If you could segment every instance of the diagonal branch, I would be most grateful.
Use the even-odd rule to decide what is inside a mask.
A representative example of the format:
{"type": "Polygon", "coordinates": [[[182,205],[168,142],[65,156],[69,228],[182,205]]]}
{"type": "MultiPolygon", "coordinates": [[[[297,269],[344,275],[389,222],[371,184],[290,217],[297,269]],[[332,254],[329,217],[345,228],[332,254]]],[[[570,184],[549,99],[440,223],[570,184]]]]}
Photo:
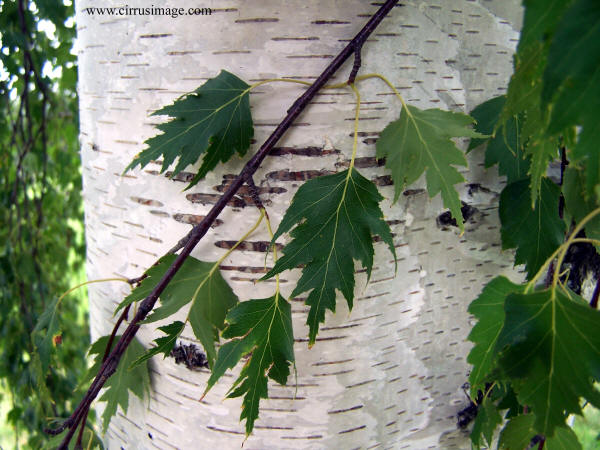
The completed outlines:
{"type": "Polygon", "coordinates": [[[247,163],[225,192],[201,222],[192,229],[188,236],[181,252],[149,295],[142,301],[136,314],[108,357],[104,362],[87,392],[73,413],[58,429],[52,430],[52,434],[57,434],[69,427],[69,431],[61,443],[59,449],[66,449],[78,425],[85,415],[85,413],[109,377],[114,373],[123,354],[140,327],[139,322],[143,320],[152,309],[161,294],[197,244],[220,214],[227,204],[245,182],[251,178],[267,155],[316,94],[328,81],[349,57],[357,52],[368,37],[399,0],[387,0],[361,30],[325,69],[312,85],[295,101],[285,117],[256,153],[247,163]]]}

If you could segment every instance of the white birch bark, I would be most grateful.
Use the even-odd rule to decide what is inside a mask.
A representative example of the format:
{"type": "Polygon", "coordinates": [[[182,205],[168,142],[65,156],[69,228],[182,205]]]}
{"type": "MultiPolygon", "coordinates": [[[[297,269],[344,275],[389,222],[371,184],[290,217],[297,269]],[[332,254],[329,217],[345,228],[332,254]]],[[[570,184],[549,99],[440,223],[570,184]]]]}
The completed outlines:
{"type": "MultiPolygon", "coordinates": [[[[461,237],[455,227],[441,227],[435,219],[444,211],[439,198],[428,199],[422,180],[409,188],[395,205],[385,169],[374,162],[376,136],[399,113],[400,106],[383,83],[371,80],[359,83],[362,101],[358,167],[364,175],[376,180],[387,199],[382,208],[394,231],[398,258],[397,273],[385,246],[377,242],[374,272],[368,285],[364,273],[357,274],[355,307],[350,314],[340,297],[336,315],[329,314],[312,350],[307,348],[306,308],[300,299],[292,301],[298,380],[285,387],[269,383],[269,400],[261,402],[261,415],[244,449],[325,448],[469,448],[467,433],[457,430],[456,413],[468,403],[461,387],[467,380],[469,343],[465,339],[473,324],[465,309],[491,277],[504,272],[514,277],[510,255],[501,253],[496,200],[503,184],[495,169],[484,170],[480,151],[470,153],[465,185],[458,186],[462,199],[477,210],[461,237]]],[[[175,7],[211,7],[211,16],[149,17],[88,15],[83,9],[98,3],[84,0],[77,2],[82,151],[89,279],[138,276],[182,237],[210,209],[228,178],[237,174],[245,161],[237,159],[218,169],[190,191],[182,192],[185,184],[158,174],[159,164],[122,175],[122,171],[154,133],[152,112],[226,69],[249,82],[278,76],[312,81],[380,5],[362,0],[247,1],[219,0],[161,5],[175,7]]],[[[410,105],[467,111],[486,99],[504,93],[511,70],[511,56],[517,41],[521,10],[518,0],[407,0],[393,10],[363,47],[361,73],[380,72],[392,80],[410,105]]],[[[244,438],[243,424],[239,423],[240,400],[222,400],[233,379],[228,375],[199,403],[209,372],[189,370],[170,359],[152,359],[152,394],[145,404],[131,396],[129,413],[115,416],[105,437],[108,448],[240,448],[244,438]]],[[[276,226],[302,180],[322,172],[342,170],[351,154],[354,98],[350,90],[321,93],[281,141],[277,153],[265,161],[255,178],[276,226]]],[[[265,261],[261,243],[269,240],[263,227],[223,263],[223,274],[242,300],[271,296],[273,283],[254,284],[265,261]]],[[[228,207],[192,255],[204,260],[217,260],[230,240],[235,242],[255,221],[259,213],[240,198],[228,207]]],[[[303,88],[280,83],[263,86],[250,96],[256,132],[253,151],[262,143],[303,88]]],[[[123,284],[90,285],[89,292],[93,339],[111,331],[115,306],[129,291],[123,284]]],[[[291,293],[300,271],[283,274],[283,295],[291,293]]],[[[155,326],[143,326],[138,336],[148,346],[156,335],[155,326]]],[[[345,80],[352,62],[337,74],[337,81],[345,80]]],[[[196,342],[190,329],[184,330],[183,342],[196,342]]]]}

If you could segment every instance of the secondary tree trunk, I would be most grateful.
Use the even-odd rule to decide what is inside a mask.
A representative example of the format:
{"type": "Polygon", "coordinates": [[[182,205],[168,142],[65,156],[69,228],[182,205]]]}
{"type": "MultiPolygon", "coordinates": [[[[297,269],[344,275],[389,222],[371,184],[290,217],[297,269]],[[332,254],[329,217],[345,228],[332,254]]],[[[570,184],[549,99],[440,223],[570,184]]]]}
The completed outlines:
{"type": "MultiPolygon", "coordinates": [[[[485,171],[480,152],[473,152],[460,197],[470,206],[467,230],[463,236],[447,221],[439,198],[429,199],[422,180],[407,189],[395,206],[388,199],[382,207],[395,235],[398,271],[383,244],[377,242],[375,266],[368,285],[364,273],[358,273],[355,306],[350,314],[341,298],[335,315],[329,314],[312,350],[307,348],[306,308],[301,299],[292,299],[298,384],[285,387],[269,384],[270,399],[261,403],[261,415],[244,448],[468,448],[467,435],[456,428],[456,413],[468,403],[462,388],[469,371],[465,358],[470,346],[465,340],[472,323],[465,309],[492,275],[512,272],[509,257],[500,253],[497,199],[502,183],[495,170],[485,171]]],[[[123,170],[155,130],[149,114],[226,69],[249,82],[278,76],[312,81],[380,5],[358,0],[253,1],[213,0],[200,5],[174,4],[170,7],[211,7],[212,15],[179,17],[90,15],[85,9],[97,3],[85,0],[77,3],[82,147],[89,279],[139,275],[181,238],[205,214],[243,164],[241,159],[220,167],[192,190],[184,192],[181,177],[172,180],[159,174],[158,164],[123,175],[123,170]]],[[[394,8],[363,48],[361,73],[380,72],[388,77],[411,105],[465,111],[505,91],[520,21],[519,0],[408,1],[394,8]]],[[[239,400],[222,400],[233,379],[225,376],[201,403],[197,402],[209,375],[206,370],[192,371],[170,359],[152,359],[153,388],[150,400],[144,404],[131,397],[129,413],[114,418],[105,439],[110,448],[239,448],[243,440],[243,424],[239,424],[239,400]]],[[[309,178],[346,168],[351,151],[354,98],[350,91],[321,92],[254,177],[276,226],[299,185],[309,178]]],[[[376,135],[399,114],[400,106],[384,84],[371,80],[359,83],[362,99],[358,169],[377,182],[383,195],[394,198],[387,172],[374,161],[376,135]]],[[[262,227],[222,265],[223,274],[242,300],[271,296],[273,283],[254,284],[262,272],[268,234],[262,227]]],[[[253,224],[259,213],[242,195],[232,202],[192,255],[204,260],[215,260],[253,224]]],[[[257,149],[303,88],[279,83],[265,85],[251,95],[257,149]]],[[[124,284],[92,285],[89,289],[93,339],[110,332],[115,305],[127,294],[124,284]]],[[[289,295],[300,272],[283,273],[283,295],[289,295]]],[[[157,326],[143,326],[138,337],[149,346],[157,326]]],[[[338,73],[337,81],[345,80],[352,62],[338,73]]],[[[184,343],[195,343],[191,329],[184,332],[184,343]]]]}

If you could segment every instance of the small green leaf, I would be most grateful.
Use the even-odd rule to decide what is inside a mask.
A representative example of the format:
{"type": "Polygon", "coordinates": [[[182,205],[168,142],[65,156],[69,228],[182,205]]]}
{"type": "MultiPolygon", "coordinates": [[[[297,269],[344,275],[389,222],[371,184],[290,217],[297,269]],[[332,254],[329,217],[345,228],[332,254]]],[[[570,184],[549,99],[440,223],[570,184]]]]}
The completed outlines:
{"type": "Polygon", "coordinates": [[[525,287],[513,283],[503,276],[498,276],[487,284],[477,299],[470,304],[468,311],[476,317],[478,321],[469,334],[468,339],[475,344],[468,356],[467,361],[473,366],[469,378],[472,394],[476,396],[477,390],[485,390],[485,383],[494,365],[497,354],[495,350],[496,343],[504,323],[504,304],[507,296],[514,292],[522,292],[525,287]]]}
{"type": "Polygon", "coordinates": [[[503,249],[516,248],[515,264],[525,264],[529,279],[534,276],[544,263],[561,244],[564,239],[565,224],[558,214],[558,208],[560,192],[559,188],[547,178],[542,178],[540,195],[533,210],[531,206],[531,197],[527,179],[510,184],[503,189],[500,199],[499,212],[502,225],[501,232],[503,249]]]}
{"type": "Polygon", "coordinates": [[[277,294],[270,298],[245,301],[239,304],[229,312],[226,319],[228,326],[222,334],[225,339],[234,339],[220,347],[216,361],[206,387],[205,394],[210,390],[227,369],[233,368],[244,355],[252,354],[230,390],[228,397],[244,396],[240,420],[246,419],[246,436],[251,433],[258,415],[260,398],[268,398],[267,376],[282,385],[286,384],[290,371],[289,365],[294,363],[293,336],[290,304],[282,297],[277,294]]]}
{"type": "MultiPolygon", "coordinates": [[[[598,146],[600,139],[600,128],[595,120],[584,124],[583,128],[579,134],[577,143],[572,153],[572,159],[573,163],[577,163],[583,168],[584,182],[585,189],[583,194],[587,197],[593,196],[593,192],[600,184],[600,152],[598,146]]],[[[600,201],[600,196],[596,196],[596,201],[600,201]]],[[[597,84],[600,86],[600,79],[597,84]]],[[[598,111],[600,111],[599,105],[598,111]]]]}
{"type": "Polygon", "coordinates": [[[487,145],[485,153],[485,167],[488,168],[498,163],[498,174],[507,176],[507,184],[526,178],[530,168],[530,160],[523,151],[524,145],[521,139],[521,119],[516,116],[512,117],[504,122],[500,122],[500,117],[506,101],[506,96],[500,96],[491,99],[479,105],[471,112],[471,116],[477,121],[475,128],[476,131],[486,135],[491,135],[490,139],[472,139],[469,146],[468,151],[487,141],[487,145]]]}
{"type": "MultiPolygon", "coordinates": [[[[214,341],[218,339],[218,331],[224,327],[224,320],[228,310],[238,302],[237,297],[222,276],[215,263],[202,261],[190,256],[185,261],[182,266],[164,290],[160,297],[160,306],[153,311],[142,323],[151,323],[169,317],[187,304],[192,303],[186,321],[190,322],[195,335],[201,342],[207,355],[208,363],[212,366],[216,353],[214,341]]],[[[147,277],[140,284],[119,306],[117,311],[128,304],[146,297],[176,259],[178,255],[165,255],[152,267],[146,273],[147,277]]]]}
{"type": "Polygon", "coordinates": [[[485,397],[479,406],[470,437],[473,445],[476,449],[487,444],[488,448],[491,446],[495,429],[502,423],[502,418],[497,407],[489,397],[485,397]],[[482,441],[482,436],[485,442],[482,441]]]}
{"type": "Polygon", "coordinates": [[[557,27],[560,20],[571,0],[524,0],[525,9],[524,20],[518,47],[518,51],[520,52],[531,44],[537,42],[543,42],[548,41],[557,27]]]}
{"type": "MultiPolygon", "coordinates": [[[[135,337],[130,343],[122,357],[115,372],[106,382],[104,386],[104,393],[99,400],[107,403],[103,415],[103,431],[106,432],[111,419],[116,413],[119,405],[125,414],[128,408],[130,391],[142,400],[150,385],[150,380],[147,365],[143,364],[131,368],[133,363],[144,355],[146,349],[135,337]]],[[[98,372],[108,344],[109,336],[102,336],[90,348],[89,355],[96,355],[93,366],[89,369],[86,379],[91,380],[98,372]]],[[[121,336],[115,336],[112,346],[118,342],[121,336]]]]}
{"type": "Polygon", "coordinates": [[[154,340],[156,342],[156,346],[149,350],[139,358],[134,361],[132,365],[132,368],[146,361],[155,355],[162,353],[165,358],[169,356],[175,345],[177,339],[183,330],[185,325],[183,322],[177,321],[175,323],[157,328],[166,334],[166,336],[159,337],[154,340]]]}
{"type": "Polygon", "coordinates": [[[125,171],[132,169],[139,165],[143,168],[150,162],[163,157],[161,173],[165,171],[178,156],[179,160],[172,174],[177,174],[204,155],[201,166],[188,188],[194,185],[220,162],[227,162],[236,151],[242,157],[249,148],[253,134],[253,127],[249,103],[249,94],[250,86],[234,75],[223,70],[217,77],[210,79],[193,93],[179,99],[171,105],[157,111],[152,115],[165,115],[172,117],[170,121],[157,126],[163,133],[146,140],[147,148],[135,157],[125,171]]]}
{"type": "Polygon", "coordinates": [[[533,428],[534,418],[533,414],[525,414],[511,418],[501,432],[500,435],[498,447],[500,449],[513,450],[524,450],[528,447],[533,437],[537,434],[533,428]]]}
{"type": "MultiPolygon", "coordinates": [[[[600,4],[595,0],[575,0],[561,18],[548,53],[548,62],[544,75],[544,84],[542,96],[547,103],[566,81],[576,84],[584,91],[596,81],[595,77],[600,68],[600,4]]],[[[577,111],[580,107],[571,108],[572,113],[577,111]]],[[[572,120],[573,125],[579,120],[572,120]]],[[[587,101],[582,96],[582,100],[587,101]]],[[[599,101],[590,99],[589,101],[599,101]]],[[[558,125],[558,129],[563,127],[558,125]]]]}
{"type": "Polygon", "coordinates": [[[436,109],[421,110],[412,106],[407,106],[402,112],[399,119],[389,124],[382,132],[377,142],[376,150],[377,158],[386,158],[386,167],[391,170],[391,174],[395,187],[395,202],[406,185],[415,182],[425,171],[429,196],[433,197],[441,192],[444,206],[449,208],[461,231],[465,231],[461,209],[461,201],[454,185],[464,181],[463,177],[453,166],[466,166],[467,162],[463,152],[457,148],[451,137],[485,138],[485,136],[468,127],[474,123],[474,118],[464,114],[436,109]]]}
{"type": "Polygon", "coordinates": [[[600,394],[593,381],[600,379],[600,334],[597,327],[600,322],[600,312],[574,300],[575,294],[557,288],[526,294],[509,294],[505,306],[506,316],[504,326],[497,343],[497,351],[503,351],[499,364],[510,379],[521,404],[530,406],[535,416],[534,427],[537,433],[552,437],[557,427],[564,426],[566,418],[571,413],[581,414],[580,400],[587,400],[596,407],[600,406],[600,394]]]}
{"type": "Polygon", "coordinates": [[[378,205],[382,199],[375,185],[355,170],[351,169],[335,174],[312,179],[301,186],[294,198],[273,238],[273,243],[282,234],[295,227],[291,233],[293,239],[283,250],[284,254],[263,278],[269,278],[285,270],[304,265],[301,277],[291,296],[311,290],[306,302],[310,307],[307,323],[309,327],[309,345],[314,344],[319,325],[324,319],[326,308],[335,311],[336,301],[336,289],[340,290],[352,309],[354,294],[354,260],[359,260],[370,276],[373,263],[373,236],[380,236],[395,257],[395,252],[391,232],[378,205]]]}

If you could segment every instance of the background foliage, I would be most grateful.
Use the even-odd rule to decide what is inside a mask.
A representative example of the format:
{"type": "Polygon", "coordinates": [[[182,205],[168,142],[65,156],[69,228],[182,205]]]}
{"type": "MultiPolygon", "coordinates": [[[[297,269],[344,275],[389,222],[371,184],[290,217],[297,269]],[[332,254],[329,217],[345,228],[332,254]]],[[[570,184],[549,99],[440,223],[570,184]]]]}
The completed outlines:
{"type": "Polygon", "coordinates": [[[2,416],[0,422],[12,430],[10,441],[1,443],[6,448],[24,444],[32,448],[39,448],[46,437],[42,431],[52,419],[61,418],[73,408],[73,392],[85,369],[85,343],[89,342],[86,309],[81,297],[66,297],[60,304],[60,316],[48,315],[43,318],[57,331],[46,339],[42,330],[33,331],[47,306],[56,302],[58,296],[76,281],[85,256],[83,241],[80,162],[78,151],[78,114],[76,92],[76,56],[71,52],[75,33],[73,5],[49,0],[6,0],[0,3],[0,28],[2,35],[0,58],[0,220],[0,350],[0,378],[2,397],[2,416]],[[59,345],[61,350],[50,357],[50,348],[59,345]],[[48,356],[40,358],[38,351],[44,347],[48,356]],[[59,322],[69,324],[60,335],[59,322]]]}

